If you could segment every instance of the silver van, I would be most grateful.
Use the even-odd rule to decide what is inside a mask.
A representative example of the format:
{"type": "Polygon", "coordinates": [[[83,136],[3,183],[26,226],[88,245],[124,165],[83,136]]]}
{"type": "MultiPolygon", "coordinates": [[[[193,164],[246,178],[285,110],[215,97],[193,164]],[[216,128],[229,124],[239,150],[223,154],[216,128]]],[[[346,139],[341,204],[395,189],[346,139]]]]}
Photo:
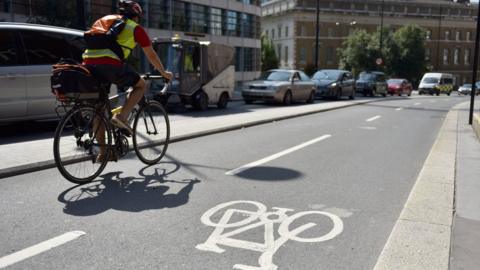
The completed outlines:
{"type": "Polygon", "coordinates": [[[31,120],[46,119],[55,117],[55,98],[51,92],[50,86],[51,66],[61,58],[72,58],[81,62],[81,55],[85,47],[83,39],[83,31],[49,26],[8,22],[0,24],[0,124],[22,120],[31,120]]]}

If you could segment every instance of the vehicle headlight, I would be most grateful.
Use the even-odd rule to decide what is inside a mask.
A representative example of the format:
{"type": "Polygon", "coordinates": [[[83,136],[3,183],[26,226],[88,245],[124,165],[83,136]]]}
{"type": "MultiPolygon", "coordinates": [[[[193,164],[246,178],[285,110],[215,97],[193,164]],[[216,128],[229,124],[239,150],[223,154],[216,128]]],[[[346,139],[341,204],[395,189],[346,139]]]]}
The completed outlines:
{"type": "Polygon", "coordinates": [[[337,83],[333,83],[329,85],[330,88],[334,88],[337,87],[338,84],[337,83]]]}
{"type": "Polygon", "coordinates": [[[269,85],[269,87],[268,85],[266,89],[269,90],[276,90],[276,86],[272,85],[269,85]]]}

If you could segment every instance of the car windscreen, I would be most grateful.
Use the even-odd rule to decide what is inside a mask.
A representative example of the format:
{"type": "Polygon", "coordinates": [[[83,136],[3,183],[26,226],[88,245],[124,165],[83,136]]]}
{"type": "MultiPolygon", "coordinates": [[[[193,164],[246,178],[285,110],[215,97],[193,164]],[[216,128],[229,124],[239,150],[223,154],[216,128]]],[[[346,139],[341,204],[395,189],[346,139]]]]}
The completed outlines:
{"type": "Polygon", "coordinates": [[[259,80],[272,81],[289,81],[291,76],[291,74],[290,72],[278,71],[267,71],[269,72],[265,72],[260,76],[259,80]]]}
{"type": "Polygon", "coordinates": [[[359,80],[368,81],[374,81],[375,79],[375,74],[369,73],[360,73],[359,78],[359,80]]]}
{"type": "Polygon", "coordinates": [[[342,73],[342,72],[335,70],[322,70],[315,73],[312,79],[317,80],[338,80],[338,79],[342,73]]]}
{"type": "Polygon", "coordinates": [[[391,79],[386,82],[389,84],[399,84],[403,83],[403,80],[399,79],[391,79]]]}
{"type": "Polygon", "coordinates": [[[465,84],[463,85],[462,86],[462,87],[467,88],[471,88],[472,86],[472,84],[465,84]]]}
{"type": "Polygon", "coordinates": [[[439,82],[439,79],[437,78],[431,77],[427,77],[423,79],[422,82],[423,83],[431,84],[435,84],[439,82]]]}
{"type": "Polygon", "coordinates": [[[181,54],[181,50],[180,45],[175,44],[171,43],[159,43],[156,48],[157,54],[158,54],[160,59],[166,70],[168,70],[174,73],[174,74],[178,74],[180,68],[181,54]]]}

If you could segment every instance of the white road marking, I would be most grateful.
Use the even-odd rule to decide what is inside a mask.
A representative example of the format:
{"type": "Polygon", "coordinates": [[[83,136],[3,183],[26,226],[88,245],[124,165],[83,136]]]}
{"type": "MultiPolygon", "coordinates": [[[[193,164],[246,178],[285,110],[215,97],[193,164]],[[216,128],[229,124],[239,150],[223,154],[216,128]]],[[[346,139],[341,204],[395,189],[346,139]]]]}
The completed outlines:
{"type": "Polygon", "coordinates": [[[293,152],[299,150],[308,146],[326,139],[332,136],[328,134],[306,142],[296,146],[290,148],[273,155],[266,157],[262,159],[245,165],[230,171],[226,172],[226,175],[234,175],[249,169],[276,159],[283,156],[293,152]]]}
{"type": "Polygon", "coordinates": [[[421,105],[423,103],[416,103],[413,105],[418,106],[416,105],[421,105]]]}
{"type": "Polygon", "coordinates": [[[328,241],[334,238],[343,232],[344,228],[342,219],[337,215],[323,211],[303,211],[290,215],[286,214],[295,210],[291,209],[276,207],[272,207],[272,211],[267,211],[267,207],[261,203],[253,201],[233,201],[217,205],[204,213],[201,218],[202,224],[216,228],[205,242],[196,246],[198,250],[214,252],[220,254],[225,252],[224,246],[261,252],[258,262],[259,266],[255,266],[242,264],[235,264],[232,269],[243,270],[275,270],[279,267],[273,263],[274,254],[289,240],[304,243],[315,243],[328,241]],[[321,225],[311,222],[307,222],[304,217],[313,215],[322,216],[330,219],[327,226],[332,228],[327,232],[321,235],[302,234],[310,237],[303,237],[299,235],[313,227],[320,227],[321,225]],[[251,229],[264,228],[263,242],[256,242],[240,239],[242,235],[247,234],[251,229]],[[252,209],[252,205],[256,210],[243,210],[244,206],[249,204],[248,209],[252,209]],[[304,223],[302,226],[300,222],[294,222],[300,218],[304,223]],[[218,218],[219,214],[223,214],[219,219],[215,218],[212,220],[213,215],[218,218]],[[274,231],[278,225],[278,231],[274,231]],[[242,216],[241,220],[237,219],[242,216]],[[232,208],[235,204],[236,208],[232,208]],[[274,238],[278,235],[277,239],[274,238]]]}
{"type": "Polygon", "coordinates": [[[376,120],[382,117],[379,115],[372,117],[366,120],[366,122],[371,122],[376,120]]]}
{"type": "Polygon", "coordinates": [[[400,111],[404,109],[400,107],[395,109],[396,111],[400,111]]]}
{"type": "Polygon", "coordinates": [[[378,129],[375,127],[363,126],[358,128],[361,128],[359,129],[370,130],[374,130],[378,129]]]}
{"type": "Polygon", "coordinates": [[[11,265],[39,254],[66,243],[75,239],[85,234],[85,232],[79,231],[71,231],[59,236],[40,243],[36,245],[29,247],[14,253],[0,258],[0,269],[11,265]]]}
{"type": "Polygon", "coordinates": [[[436,101],[431,100],[430,103],[436,103],[436,101]]]}

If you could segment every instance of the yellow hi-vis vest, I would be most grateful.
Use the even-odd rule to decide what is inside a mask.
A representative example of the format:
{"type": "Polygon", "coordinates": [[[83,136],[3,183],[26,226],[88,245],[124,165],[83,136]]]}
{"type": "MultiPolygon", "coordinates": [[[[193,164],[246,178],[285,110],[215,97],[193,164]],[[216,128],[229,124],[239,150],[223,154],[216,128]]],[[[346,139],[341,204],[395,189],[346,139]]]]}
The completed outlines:
{"type": "Polygon", "coordinates": [[[135,47],[136,45],[134,37],[134,31],[138,23],[130,19],[127,19],[124,28],[117,37],[117,42],[122,49],[124,55],[124,59],[120,59],[112,50],[108,49],[86,49],[82,56],[83,59],[91,59],[95,58],[108,57],[122,61],[127,59],[131,52],[135,47]]]}

